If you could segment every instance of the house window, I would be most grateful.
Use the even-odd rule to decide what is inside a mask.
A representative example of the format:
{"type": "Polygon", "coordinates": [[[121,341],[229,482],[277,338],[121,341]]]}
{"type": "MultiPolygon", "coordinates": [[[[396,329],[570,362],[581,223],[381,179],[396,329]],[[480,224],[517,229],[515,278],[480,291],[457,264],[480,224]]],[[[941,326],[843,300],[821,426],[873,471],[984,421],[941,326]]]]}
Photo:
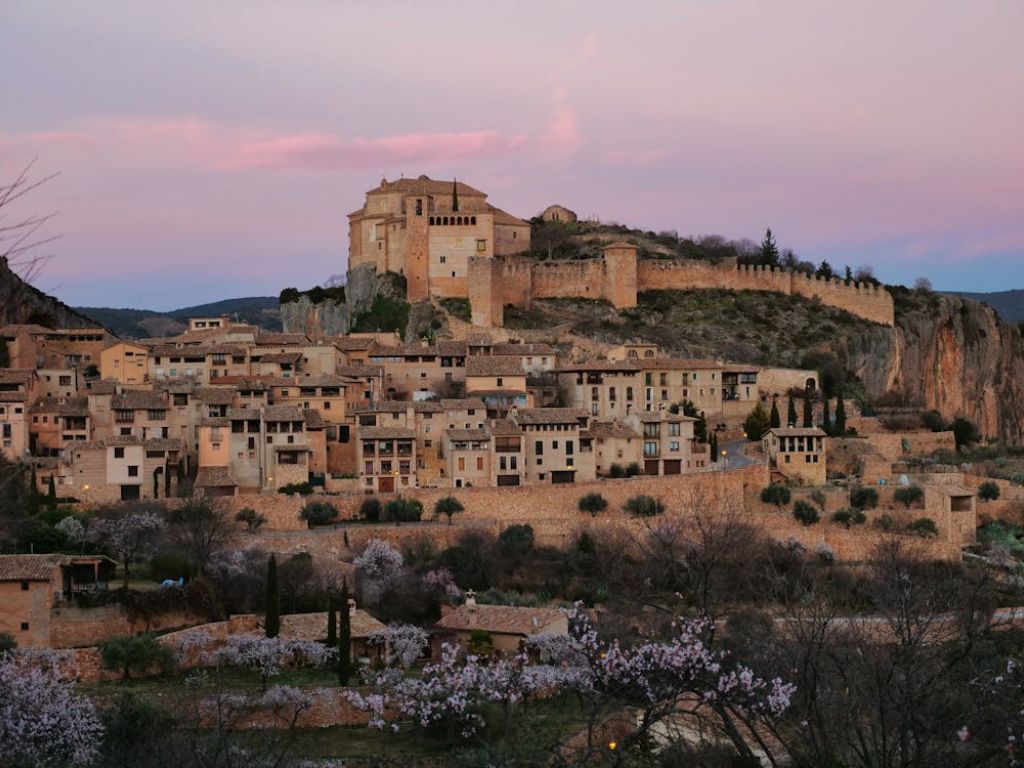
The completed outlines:
{"type": "Polygon", "coordinates": [[[461,471],[465,470],[465,458],[463,457],[459,457],[458,460],[458,469],[461,471]]]}
{"type": "Polygon", "coordinates": [[[123,447],[114,447],[114,458],[120,459],[124,458],[125,452],[123,447]]]}
{"type": "Polygon", "coordinates": [[[128,468],[128,477],[138,477],[139,473],[139,467],[136,465],[129,465],[128,468]]]}
{"type": "Polygon", "coordinates": [[[477,248],[478,252],[482,252],[486,251],[486,239],[477,239],[477,248]]]}
{"type": "Polygon", "coordinates": [[[29,629],[29,623],[27,622],[21,622],[20,627],[21,631],[28,631],[29,629]]]}
{"type": "Polygon", "coordinates": [[[446,262],[446,255],[441,255],[439,258],[439,260],[441,264],[445,264],[446,262]]]}
{"type": "Polygon", "coordinates": [[[29,582],[25,581],[20,582],[20,587],[22,591],[28,591],[29,589],[29,582]]]}

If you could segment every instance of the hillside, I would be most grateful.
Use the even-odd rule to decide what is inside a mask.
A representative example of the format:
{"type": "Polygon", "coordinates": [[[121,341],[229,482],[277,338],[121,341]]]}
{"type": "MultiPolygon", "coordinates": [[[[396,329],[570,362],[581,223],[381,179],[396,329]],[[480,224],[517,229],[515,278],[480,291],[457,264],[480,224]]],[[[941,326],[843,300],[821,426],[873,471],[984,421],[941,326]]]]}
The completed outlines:
{"type": "Polygon", "coordinates": [[[959,292],[948,292],[949,294],[982,302],[990,306],[1006,321],[1012,323],[1024,323],[1024,289],[1017,289],[997,292],[981,293],[959,292]]]}
{"type": "Polygon", "coordinates": [[[281,331],[281,319],[277,297],[244,297],[182,308],[167,312],[158,312],[150,310],[125,308],[89,307],[77,308],[77,311],[90,316],[122,338],[143,338],[175,334],[185,329],[185,320],[190,317],[229,315],[241,322],[250,323],[269,331],[281,331]]]}
{"type": "Polygon", "coordinates": [[[94,325],[96,320],[52,297],[22,280],[16,273],[11,270],[6,259],[0,256],[0,325],[15,324],[35,324],[53,328],[81,327],[94,325]]]}

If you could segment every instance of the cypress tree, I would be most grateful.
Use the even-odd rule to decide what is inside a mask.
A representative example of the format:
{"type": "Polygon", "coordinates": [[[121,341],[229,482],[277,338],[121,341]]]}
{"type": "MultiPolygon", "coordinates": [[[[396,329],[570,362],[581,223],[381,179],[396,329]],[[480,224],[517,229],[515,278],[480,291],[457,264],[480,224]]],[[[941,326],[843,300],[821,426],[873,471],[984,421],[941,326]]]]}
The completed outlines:
{"type": "Polygon", "coordinates": [[[766,233],[761,245],[761,251],[762,261],[767,264],[774,266],[779,264],[780,256],[778,248],[771,229],[767,228],[766,233]]]}
{"type": "Polygon", "coordinates": [[[770,424],[772,428],[777,428],[781,427],[781,418],[777,402],[777,398],[773,398],[772,408],[770,414],[770,424]]]}
{"type": "Polygon", "coordinates": [[[831,421],[829,401],[828,397],[825,397],[823,401],[823,407],[822,428],[827,435],[832,435],[832,425],[831,421]]]}
{"type": "Polygon", "coordinates": [[[797,423],[797,414],[793,394],[791,389],[788,396],[787,419],[787,427],[795,427],[797,423]]]}
{"type": "Polygon", "coordinates": [[[54,509],[56,507],[57,501],[55,482],[54,476],[51,474],[48,479],[48,492],[47,505],[50,509],[54,509]]]}
{"type": "Polygon", "coordinates": [[[710,440],[710,445],[711,461],[716,463],[719,459],[718,442],[717,433],[712,433],[710,440]]]}
{"type": "Polygon", "coordinates": [[[39,514],[41,510],[41,504],[40,495],[37,482],[37,475],[35,466],[33,465],[30,473],[29,482],[30,484],[28,498],[28,503],[29,507],[28,511],[30,515],[34,516],[39,514]]]}
{"type": "Polygon", "coordinates": [[[327,618],[327,631],[326,646],[329,648],[335,648],[337,645],[337,616],[335,599],[332,596],[329,602],[329,606],[327,618]]]}
{"type": "Polygon", "coordinates": [[[269,638],[277,637],[280,629],[280,603],[276,556],[272,553],[268,562],[266,592],[265,621],[265,635],[269,638]]]}
{"type": "Polygon", "coordinates": [[[834,434],[839,437],[846,435],[846,416],[844,398],[841,390],[837,396],[837,401],[835,415],[835,421],[834,434]]]}
{"type": "Polygon", "coordinates": [[[339,684],[343,686],[347,685],[353,673],[353,667],[351,653],[351,619],[349,611],[349,594],[346,580],[342,586],[338,633],[338,674],[339,684]]]}
{"type": "Polygon", "coordinates": [[[802,426],[805,428],[809,428],[813,427],[813,413],[811,401],[809,394],[805,394],[803,405],[803,421],[802,426]]]}

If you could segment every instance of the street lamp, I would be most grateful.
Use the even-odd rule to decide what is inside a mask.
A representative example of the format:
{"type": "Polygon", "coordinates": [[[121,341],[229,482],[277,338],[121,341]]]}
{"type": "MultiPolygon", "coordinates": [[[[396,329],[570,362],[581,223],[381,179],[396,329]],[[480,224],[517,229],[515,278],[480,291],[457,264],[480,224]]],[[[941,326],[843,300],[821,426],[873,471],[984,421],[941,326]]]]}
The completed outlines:
{"type": "Polygon", "coordinates": [[[608,742],[608,748],[611,752],[616,750],[618,745],[616,740],[612,740],[608,742]]]}
{"type": "Polygon", "coordinates": [[[723,463],[724,466],[728,466],[728,451],[724,448],[721,452],[722,459],[723,463]]]}

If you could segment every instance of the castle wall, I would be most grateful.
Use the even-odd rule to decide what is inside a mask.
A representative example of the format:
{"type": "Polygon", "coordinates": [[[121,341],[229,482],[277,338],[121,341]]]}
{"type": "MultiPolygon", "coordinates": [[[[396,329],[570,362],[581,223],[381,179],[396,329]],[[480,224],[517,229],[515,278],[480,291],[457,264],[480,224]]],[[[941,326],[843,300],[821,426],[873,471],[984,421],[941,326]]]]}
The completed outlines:
{"type": "Polygon", "coordinates": [[[427,211],[427,201],[424,197],[406,197],[406,265],[407,295],[410,302],[426,300],[429,296],[429,231],[427,211]],[[417,200],[420,200],[420,211],[416,210],[417,200]]]}
{"type": "Polygon", "coordinates": [[[819,300],[824,304],[883,325],[894,325],[894,301],[884,288],[862,283],[848,284],[838,279],[825,280],[779,268],[735,264],[735,259],[714,263],[699,260],[669,259],[636,260],[632,249],[609,247],[602,259],[555,262],[541,262],[512,257],[495,259],[493,264],[479,264],[470,271],[469,292],[474,324],[500,326],[503,322],[503,305],[528,306],[534,298],[577,298],[604,299],[621,308],[636,306],[636,293],[652,290],[719,289],[737,291],[769,291],[819,300]]]}

